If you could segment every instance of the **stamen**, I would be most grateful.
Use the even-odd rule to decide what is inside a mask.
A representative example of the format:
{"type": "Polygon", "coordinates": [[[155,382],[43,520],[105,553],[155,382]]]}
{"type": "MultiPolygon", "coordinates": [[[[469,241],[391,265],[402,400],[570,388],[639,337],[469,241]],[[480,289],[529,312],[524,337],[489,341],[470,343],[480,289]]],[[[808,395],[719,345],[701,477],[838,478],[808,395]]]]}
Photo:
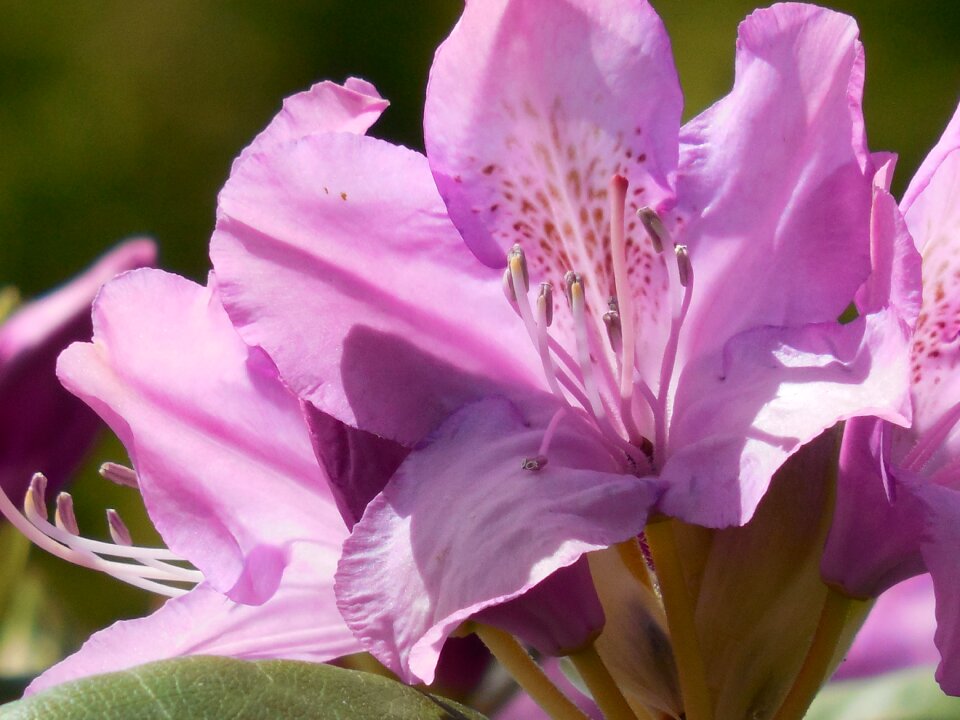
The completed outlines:
{"type": "Polygon", "coordinates": [[[544,289],[550,288],[549,284],[542,284],[540,293],[537,299],[537,313],[536,336],[535,341],[545,376],[553,394],[566,403],[565,397],[559,385],[556,368],[550,352],[547,328],[552,323],[552,289],[544,289]]]}
{"type": "Polygon", "coordinates": [[[65,492],[57,500],[57,525],[49,523],[43,495],[46,485],[46,478],[38,473],[32,479],[24,500],[24,512],[20,512],[0,488],[0,512],[19,530],[35,544],[54,555],[75,564],[103,572],[134,586],[166,596],[177,596],[186,593],[186,589],[163,584],[168,582],[197,584],[204,579],[199,571],[160,562],[159,558],[182,562],[182,558],[163,548],[123,547],[79,537],[71,499],[65,492]],[[103,559],[98,553],[109,556],[121,557],[135,561],[131,563],[103,559]]]}
{"type": "Polygon", "coordinates": [[[61,492],[58,496],[56,502],[55,525],[64,531],[74,535],[79,535],[80,533],[73,507],[72,497],[67,492],[61,492]]]}
{"type": "Polygon", "coordinates": [[[139,488],[136,472],[130,468],[113,462],[104,462],[99,469],[99,474],[106,479],[116,484],[135,488],[139,488]]]}
{"type": "Polygon", "coordinates": [[[132,546],[133,544],[131,535],[127,527],[115,509],[107,509],[106,514],[110,534],[115,544],[126,546],[132,546]]]}
{"type": "Polygon", "coordinates": [[[654,456],[655,462],[662,462],[666,446],[666,419],[670,412],[669,403],[669,393],[679,340],[679,334],[690,303],[693,281],[693,271],[686,246],[674,244],[672,237],[658,214],[652,208],[643,207],[637,213],[656,250],[663,255],[668,274],[668,290],[671,308],[671,329],[661,361],[659,382],[656,404],[652,406],[655,425],[655,443],[654,456]]]}
{"type": "Polygon", "coordinates": [[[678,262],[679,282],[684,288],[688,287],[692,270],[689,259],[686,245],[675,245],[675,252],[678,262]]]}
{"type": "Polygon", "coordinates": [[[546,333],[547,321],[547,311],[546,297],[542,289],[537,301],[538,317],[535,321],[528,299],[529,276],[522,248],[515,244],[508,254],[508,267],[516,300],[516,306],[532,341],[537,347],[545,377],[552,392],[561,400],[566,403],[567,401],[559,385],[556,369],[549,351],[549,338],[546,333]]]}
{"type": "MultiPolygon", "coordinates": [[[[679,244],[671,254],[675,260],[672,265],[677,269],[677,281],[681,284],[682,296],[681,302],[672,319],[670,335],[666,344],[661,362],[658,395],[658,410],[654,413],[656,427],[655,450],[655,463],[662,463],[665,457],[667,443],[666,430],[666,420],[673,410],[669,406],[670,390],[679,342],[680,332],[691,301],[694,283],[694,273],[685,246],[679,244]],[[680,272],[681,262],[684,270],[680,272]]],[[[674,299],[678,293],[673,293],[674,299]]]]}
{"type": "MultiPolygon", "coordinates": [[[[622,349],[622,334],[621,323],[617,301],[615,297],[609,297],[608,302],[609,310],[603,314],[602,319],[607,332],[607,337],[618,363],[620,360],[620,353],[622,349]]],[[[617,373],[619,376],[620,370],[618,365],[617,373]]]]}
{"type": "Polygon", "coordinates": [[[529,273],[527,264],[525,260],[525,255],[522,248],[519,244],[515,244],[508,253],[508,264],[513,276],[515,290],[518,294],[527,292],[529,288],[529,273]],[[517,289],[517,276],[514,270],[519,270],[522,285],[517,289]]]}
{"type": "Polygon", "coordinates": [[[547,464],[548,460],[547,456],[537,455],[539,456],[524,458],[521,464],[521,468],[528,471],[535,472],[540,470],[547,464]]]}
{"type": "Polygon", "coordinates": [[[540,282],[540,290],[538,298],[538,311],[540,306],[539,303],[543,302],[545,325],[548,327],[552,325],[553,319],[553,309],[552,286],[550,283],[540,282]]]}
{"type": "Polygon", "coordinates": [[[628,185],[627,181],[622,175],[614,175],[610,183],[611,211],[610,235],[611,241],[611,253],[616,289],[616,298],[620,319],[622,351],[620,382],[621,415],[630,440],[636,442],[640,435],[632,414],[633,373],[635,350],[635,326],[631,290],[628,279],[626,263],[626,242],[624,224],[625,203],[628,185]]]}
{"type": "Polygon", "coordinates": [[[517,297],[514,289],[511,271],[509,266],[505,269],[502,282],[504,294],[508,301],[515,310],[517,310],[517,297]]]}
{"type": "Polygon", "coordinates": [[[44,500],[47,486],[47,478],[42,473],[35,473],[31,478],[25,498],[25,506],[44,520],[48,519],[48,515],[44,500]]]}
{"type": "Polygon", "coordinates": [[[595,417],[602,422],[605,417],[605,412],[600,398],[594,371],[594,364],[591,359],[589,351],[585,307],[584,289],[581,274],[571,271],[566,274],[565,278],[568,300],[571,306],[576,341],[584,388],[592,411],[595,417]]]}
{"type": "Polygon", "coordinates": [[[566,408],[561,408],[554,413],[549,422],[545,431],[536,455],[537,456],[524,458],[521,465],[522,469],[530,471],[538,471],[544,467],[548,461],[547,453],[548,455],[550,445],[560,422],[566,414],[566,408]]]}
{"type": "Polygon", "coordinates": [[[538,450],[538,456],[545,457],[549,450],[550,445],[560,422],[566,414],[566,410],[562,408],[555,412],[547,426],[545,433],[538,450]]]}
{"type": "Polygon", "coordinates": [[[665,247],[673,244],[670,234],[663,223],[658,213],[649,207],[644,207],[637,210],[637,215],[647,233],[656,252],[661,253],[665,247]]]}

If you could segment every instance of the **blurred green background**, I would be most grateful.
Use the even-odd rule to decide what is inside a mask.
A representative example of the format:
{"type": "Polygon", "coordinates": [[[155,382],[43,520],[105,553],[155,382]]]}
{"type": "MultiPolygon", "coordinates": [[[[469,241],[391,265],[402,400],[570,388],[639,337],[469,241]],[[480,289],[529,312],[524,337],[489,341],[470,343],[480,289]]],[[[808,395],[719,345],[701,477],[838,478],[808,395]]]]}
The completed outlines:
{"type": "MultiPolygon", "coordinates": [[[[283,97],[325,78],[341,80],[352,74],[371,80],[393,104],[374,131],[381,137],[422,148],[420,121],[426,77],[433,49],[456,19],[462,4],[456,0],[288,0],[281,2],[190,0],[0,0],[0,285],[17,284],[28,297],[66,278],[120,237],[148,233],[160,242],[163,266],[201,281],[205,277],[207,241],[213,226],[217,192],[227,176],[232,159],[277,110],[283,97]]],[[[900,191],[953,112],[960,88],[960,4],[954,0],[851,0],[831,5],[858,17],[867,54],[866,116],[872,148],[896,150],[902,156],[894,189],[900,191]]],[[[687,118],[706,107],[731,86],[736,24],[753,8],[748,2],[655,1],[669,29],[687,99],[687,118]]],[[[152,600],[113,581],[54,562],[30,560],[37,584],[56,582],[53,597],[20,600],[21,612],[35,618],[33,639],[55,635],[46,652],[53,656],[116,616],[141,614],[152,600]]],[[[118,504],[135,517],[137,498],[96,478],[93,462],[78,485],[80,525],[103,528],[102,508],[118,504]]],[[[29,641],[24,620],[0,653],[0,669],[15,670],[29,641]]],[[[124,459],[119,446],[107,444],[95,458],[124,459]]]]}
{"type": "MultiPolygon", "coordinates": [[[[0,283],[15,283],[30,295],[73,273],[116,238],[144,232],[160,240],[164,266],[202,281],[207,269],[206,243],[213,225],[216,193],[227,176],[231,160],[276,111],[283,97],[322,79],[356,75],[371,80],[393,104],[376,129],[377,134],[416,147],[422,146],[420,123],[423,93],[432,52],[459,14],[458,0],[328,0],[271,2],[191,0],[21,0],[0,0],[0,283]]],[[[859,18],[867,54],[867,118],[872,148],[897,150],[901,156],[900,188],[950,116],[960,89],[960,4],[952,0],[927,0],[912,3],[890,0],[850,0],[832,5],[859,18]]],[[[736,25],[751,9],[750,3],[664,0],[656,4],[670,31],[687,100],[688,117],[719,97],[730,86],[736,25]]]]}

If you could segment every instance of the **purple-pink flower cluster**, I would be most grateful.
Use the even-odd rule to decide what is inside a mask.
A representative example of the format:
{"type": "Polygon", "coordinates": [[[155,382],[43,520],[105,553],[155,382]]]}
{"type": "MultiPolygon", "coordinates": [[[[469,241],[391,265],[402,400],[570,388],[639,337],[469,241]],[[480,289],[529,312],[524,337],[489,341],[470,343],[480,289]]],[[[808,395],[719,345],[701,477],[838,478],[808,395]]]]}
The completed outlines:
{"type": "Polygon", "coordinates": [[[861,107],[865,56],[852,18],[811,5],[788,3],[752,13],[739,28],[734,88],[709,109],[682,125],[682,96],[665,29],[646,0],[472,0],[434,60],[424,114],[426,155],[365,134],[388,105],[367,81],[324,82],[285,101],[282,111],[236,160],[219,200],[206,287],[158,270],[131,271],[105,286],[93,306],[93,341],[74,344],[59,357],[59,379],[108,423],[128,449],[133,469],[108,468],[106,474],[136,484],[167,549],[136,547],[116,519],[113,545],[81,538],[68,506],[47,522],[40,478],[28,490],[24,520],[6,501],[3,511],[50,551],[172,598],[151,617],[115,624],[35,681],[31,693],[82,676],[189,653],[328,661],[365,650],[405,681],[431,683],[446,640],[489,625],[545,655],[580,657],[625,608],[643,614],[651,655],[627,661],[597,644],[614,677],[656,666],[667,689],[658,693],[647,680],[624,694],[632,709],[699,719],[699,699],[723,695],[691,662],[672,599],[694,591],[670,586],[662,543],[651,531],[651,554],[636,539],[665,518],[709,532],[749,524],[784,462],[845,420],[833,519],[822,565],[825,580],[844,598],[873,598],[902,579],[930,571],[936,591],[941,685],[960,694],[960,637],[955,565],[960,523],[956,352],[960,327],[959,121],[955,118],[898,205],[888,190],[895,158],[868,149],[861,107]],[[595,557],[610,547],[633,559],[637,598],[616,605],[600,587],[595,557]]]}

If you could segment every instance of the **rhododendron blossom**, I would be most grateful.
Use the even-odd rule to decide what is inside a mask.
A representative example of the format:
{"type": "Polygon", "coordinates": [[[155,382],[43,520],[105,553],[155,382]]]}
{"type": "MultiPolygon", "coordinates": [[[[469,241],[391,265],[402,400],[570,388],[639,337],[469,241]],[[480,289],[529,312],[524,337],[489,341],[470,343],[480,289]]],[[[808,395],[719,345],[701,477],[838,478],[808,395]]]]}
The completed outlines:
{"type": "MultiPolygon", "coordinates": [[[[836,517],[823,560],[824,577],[856,597],[875,597],[898,581],[929,570],[937,596],[937,644],[943,659],[936,676],[942,687],[952,694],[960,693],[960,635],[958,631],[956,553],[960,515],[960,496],[957,492],[960,408],[955,390],[960,379],[956,366],[960,328],[960,289],[957,259],[960,248],[960,116],[959,110],[916,174],[899,206],[922,260],[922,304],[912,337],[909,372],[914,422],[910,429],[897,428],[877,419],[868,418],[849,423],[845,432],[836,517]]],[[[913,284],[906,287],[916,296],[920,288],[913,284]]]]}
{"type": "Polygon", "coordinates": [[[340,478],[338,485],[355,520],[380,487],[344,548],[337,589],[344,617],[375,655],[403,677],[429,680],[442,639],[476,612],[519,596],[584,553],[639,534],[651,509],[712,527],[747,522],[776,468],[799,446],[839,420],[867,412],[905,423],[906,399],[896,352],[904,346],[895,312],[884,307],[846,326],[835,321],[871,272],[870,227],[874,163],[866,148],[859,107],[864,59],[850,18],[808,6],[787,4],[753,14],[740,29],[736,82],[730,95],[680,129],[680,91],[664,28],[646,2],[473,2],[436,56],[425,109],[427,157],[361,135],[295,120],[296,133],[264,135],[238,160],[222,193],[211,253],[225,307],[244,340],[267,351],[287,383],[312,407],[318,455],[337,468],[358,436],[392,454],[378,476],[340,478]],[[324,431],[335,420],[349,427],[334,443],[324,431]]]}
{"type": "Polygon", "coordinates": [[[30,688],[34,691],[81,676],[122,669],[153,660],[189,654],[215,654],[249,658],[278,657],[324,661],[360,650],[337,612],[333,595],[333,569],[346,533],[321,470],[314,458],[298,402],[279,382],[272,364],[260,351],[248,348],[234,332],[213,290],[154,269],[130,273],[106,286],[94,304],[92,343],[75,343],[59,358],[58,373],[66,387],[92,405],[125,443],[137,472],[109,466],[104,472],[113,479],[139,487],[152,520],[170,549],[135,547],[118,515],[108,516],[113,544],[82,538],[67,494],[58,497],[55,523],[47,520],[42,476],[36,477],[27,498],[24,517],[0,494],[4,513],[45,549],[75,563],[97,569],[148,590],[173,597],[151,617],[119,623],[93,636],[79,652],[45,673],[30,688]]]}
{"type": "MultiPolygon", "coordinates": [[[[3,511],[51,553],[174,597],[152,617],[108,628],[37,682],[36,688],[161,657],[201,653],[325,661],[363,649],[405,682],[431,684],[448,638],[475,633],[551,718],[582,718],[582,712],[526,653],[569,658],[607,720],[766,718],[797,720],[830,669],[854,602],[825,585],[818,570],[832,515],[840,422],[849,420],[844,462],[908,433],[920,434],[904,465],[919,473],[935,457],[960,413],[948,398],[934,415],[910,396],[909,372],[950,384],[928,345],[908,353],[912,335],[952,326],[952,305],[919,315],[919,258],[889,188],[892,158],[868,151],[861,108],[865,58],[853,19],[826,9],[790,2],[752,13],[739,27],[733,89],[710,108],[681,125],[682,97],[665,27],[645,0],[472,0],[434,59],[424,109],[425,155],[366,135],[388,104],[367,81],[323,82],[293,97],[235,161],[219,199],[207,287],[156,270],[131,273],[106,286],[94,307],[94,341],[73,345],[59,360],[61,381],[102,415],[126,445],[134,468],[107,467],[106,475],[136,485],[168,549],[136,547],[117,515],[108,516],[114,544],[82,539],[67,497],[52,524],[45,517],[42,479],[34,479],[22,517],[4,497],[3,511]],[[135,640],[156,633],[166,640],[147,646],[135,640]]],[[[843,479],[832,543],[850,511],[843,479]]],[[[936,583],[945,583],[938,553],[925,558],[936,583]]],[[[957,465],[947,458],[934,481],[957,465]]]]}

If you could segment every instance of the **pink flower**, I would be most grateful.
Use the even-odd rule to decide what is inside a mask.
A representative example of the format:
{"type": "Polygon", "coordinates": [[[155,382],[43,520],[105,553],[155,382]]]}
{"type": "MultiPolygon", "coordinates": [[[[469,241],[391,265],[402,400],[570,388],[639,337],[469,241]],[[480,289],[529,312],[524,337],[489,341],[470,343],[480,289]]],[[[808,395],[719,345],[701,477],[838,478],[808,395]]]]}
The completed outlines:
{"type": "Polygon", "coordinates": [[[120,518],[108,514],[114,545],[80,537],[69,496],[60,494],[55,523],[46,522],[42,478],[37,477],[28,493],[24,517],[0,494],[3,512],[40,546],[74,563],[104,571],[136,586],[173,597],[150,617],[119,623],[91,637],[80,651],[42,675],[30,687],[31,692],[86,675],[118,670],[153,660],[189,654],[214,654],[245,658],[283,658],[326,661],[361,649],[338,614],[333,593],[333,573],[346,532],[313,451],[298,400],[280,383],[273,365],[260,350],[249,348],[236,334],[211,286],[206,288],[157,270],[141,270],[126,274],[103,288],[93,307],[93,342],[72,344],[59,358],[58,373],[65,386],[95,409],[125,443],[136,471],[110,468],[107,475],[140,488],[149,515],[170,549],[134,547],[120,518]]]}
{"type": "Polygon", "coordinates": [[[909,368],[914,425],[906,430],[872,418],[849,423],[845,432],[836,516],[826,549],[823,567],[824,576],[854,596],[874,597],[898,581],[929,570],[937,597],[937,644],[943,659],[936,676],[945,692],[960,695],[960,616],[956,602],[958,583],[956,548],[960,538],[960,494],[956,493],[960,446],[957,361],[960,350],[960,269],[957,259],[960,248],[960,114],[959,109],[908,187],[900,209],[922,259],[922,304],[912,339],[909,368]]]}
{"type": "MultiPolygon", "coordinates": [[[[270,355],[285,383],[306,402],[316,451],[332,480],[342,514],[354,527],[338,571],[337,594],[346,621],[369,650],[404,678],[430,681],[442,640],[466,619],[522,597],[562,568],[574,568],[582,554],[636,536],[653,510],[715,528],[748,521],[776,469],[803,444],[842,419],[869,413],[900,424],[908,421],[901,313],[878,293],[871,250],[874,161],[866,149],[860,106],[864,59],[852,19],[815,7],[788,3],[751,15],[740,28],[736,83],[729,95],[681,129],[681,96],[665,31],[651,7],[640,0],[497,1],[471,3],[434,62],[425,111],[427,157],[363,135],[385,104],[369,85],[349,80],[332,111],[328,85],[296,97],[235,164],[221,197],[211,253],[224,306],[244,341],[270,355]],[[844,326],[836,321],[857,291],[871,296],[868,314],[844,326]]],[[[566,628],[560,601],[541,641],[562,652],[565,642],[587,638],[598,618],[566,628]]],[[[590,607],[590,588],[570,579],[554,597],[590,607]]]]}
{"type": "Polygon", "coordinates": [[[100,425],[92,411],[62,388],[55,376],[56,357],[70,342],[90,337],[89,306],[101,285],[120,272],[154,263],[156,251],[152,241],[142,239],[125,242],[108,253],[90,268],[66,285],[19,308],[6,319],[0,318],[0,488],[17,498],[22,496],[33,473],[38,470],[44,472],[54,487],[62,486],[90,446],[100,425]]]}

